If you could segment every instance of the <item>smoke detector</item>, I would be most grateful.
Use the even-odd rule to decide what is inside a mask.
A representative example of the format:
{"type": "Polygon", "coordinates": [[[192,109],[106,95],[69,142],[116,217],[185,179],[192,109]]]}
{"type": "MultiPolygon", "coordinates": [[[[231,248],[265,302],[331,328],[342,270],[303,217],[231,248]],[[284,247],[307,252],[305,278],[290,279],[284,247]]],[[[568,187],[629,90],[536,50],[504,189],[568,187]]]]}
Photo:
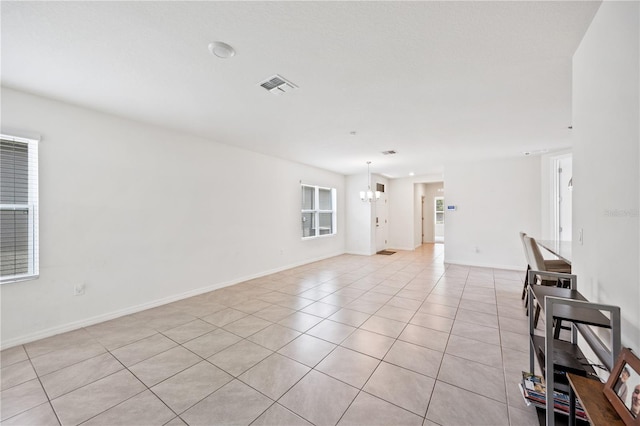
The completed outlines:
{"type": "Polygon", "coordinates": [[[261,82],[259,85],[271,93],[275,94],[279,94],[286,93],[298,88],[296,85],[277,74],[261,82]]]}

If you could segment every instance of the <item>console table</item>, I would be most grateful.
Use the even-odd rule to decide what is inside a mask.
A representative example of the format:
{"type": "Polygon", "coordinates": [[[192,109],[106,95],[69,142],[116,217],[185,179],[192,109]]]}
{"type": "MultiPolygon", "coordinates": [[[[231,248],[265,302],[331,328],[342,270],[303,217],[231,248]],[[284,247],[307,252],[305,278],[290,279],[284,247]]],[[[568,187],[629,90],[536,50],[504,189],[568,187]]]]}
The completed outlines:
{"type": "MultiPolygon", "coordinates": [[[[570,288],[562,288],[550,286],[528,285],[529,298],[530,370],[534,371],[534,364],[536,357],[542,369],[547,391],[546,406],[546,426],[555,425],[553,391],[557,390],[569,393],[573,392],[567,377],[567,373],[588,377],[598,378],[577,344],[578,331],[589,345],[601,362],[611,371],[621,349],[620,322],[620,307],[588,302],[577,290],[577,279],[575,275],[529,270],[528,283],[535,282],[535,276],[540,275],[566,279],[570,280],[570,288]],[[545,312],[545,336],[534,335],[533,307],[535,299],[545,312]],[[571,327],[571,341],[558,340],[560,329],[562,322],[569,323],[571,327]],[[608,344],[603,343],[591,327],[605,328],[610,330],[611,340],[608,344]],[[608,318],[603,312],[608,312],[608,318]]],[[[575,406],[573,410],[572,420],[575,415],[575,406]]]]}

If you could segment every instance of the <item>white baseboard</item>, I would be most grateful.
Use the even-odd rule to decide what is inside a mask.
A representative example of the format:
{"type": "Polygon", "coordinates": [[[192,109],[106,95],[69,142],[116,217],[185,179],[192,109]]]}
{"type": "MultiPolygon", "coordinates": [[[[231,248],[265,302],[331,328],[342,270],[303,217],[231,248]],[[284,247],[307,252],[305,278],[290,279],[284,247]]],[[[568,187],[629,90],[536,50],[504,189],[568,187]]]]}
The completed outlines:
{"type": "Polygon", "coordinates": [[[249,275],[228,281],[214,284],[141,304],[94,316],[80,320],[52,327],[32,333],[3,341],[0,345],[0,350],[6,349],[63,333],[71,331],[142,311],[212,291],[243,282],[273,274],[279,272],[341,255],[346,253],[341,252],[287,265],[258,273],[249,275]]]}

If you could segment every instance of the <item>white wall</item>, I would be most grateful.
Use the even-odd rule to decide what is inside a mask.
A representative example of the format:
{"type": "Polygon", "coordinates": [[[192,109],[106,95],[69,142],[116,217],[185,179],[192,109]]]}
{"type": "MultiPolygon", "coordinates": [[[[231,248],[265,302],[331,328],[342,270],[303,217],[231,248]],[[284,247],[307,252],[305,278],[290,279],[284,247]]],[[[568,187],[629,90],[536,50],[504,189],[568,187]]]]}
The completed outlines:
{"type": "Polygon", "coordinates": [[[445,166],[446,205],[457,205],[457,211],[445,212],[446,233],[445,238],[445,262],[470,265],[524,270],[526,263],[518,232],[523,231],[533,236],[540,235],[540,200],[541,194],[540,157],[523,157],[511,159],[466,163],[450,163],[445,166]]]}
{"type": "Polygon", "coordinates": [[[573,270],[578,276],[578,287],[588,300],[620,306],[623,320],[622,329],[623,344],[631,347],[637,352],[640,348],[640,287],[639,276],[640,252],[639,248],[640,234],[639,218],[640,180],[639,170],[640,158],[640,86],[638,81],[640,73],[640,2],[603,2],[574,56],[573,63],[573,237],[573,270]],[[584,229],[583,245],[578,240],[579,229],[584,229]]]}
{"type": "Polygon", "coordinates": [[[375,253],[374,217],[373,216],[374,212],[370,203],[361,201],[359,192],[368,188],[368,174],[346,176],[345,204],[347,213],[346,220],[346,252],[351,254],[370,255],[375,253]]]}
{"type": "Polygon", "coordinates": [[[219,144],[202,139],[2,88],[2,130],[7,133],[36,132],[42,135],[39,154],[40,174],[40,279],[1,285],[2,346],[6,347],[167,301],[318,259],[340,254],[345,251],[345,176],[219,144]],[[338,236],[302,241],[300,224],[300,182],[338,188],[338,236]],[[86,283],[86,295],[73,297],[74,284],[86,283]]]}

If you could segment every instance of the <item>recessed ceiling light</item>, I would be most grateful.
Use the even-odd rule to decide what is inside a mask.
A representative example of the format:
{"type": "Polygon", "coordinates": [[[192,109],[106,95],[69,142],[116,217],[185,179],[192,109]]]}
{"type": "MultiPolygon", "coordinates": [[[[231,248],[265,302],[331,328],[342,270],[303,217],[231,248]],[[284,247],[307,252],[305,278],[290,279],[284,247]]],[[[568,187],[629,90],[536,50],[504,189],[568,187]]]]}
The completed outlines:
{"type": "Polygon", "coordinates": [[[214,42],[210,43],[208,47],[210,52],[214,55],[220,58],[226,59],[235,56],[235,51],[232,46],[226,43],[218,41],[214,42]]]}
{"type": "Polygon", "coordinates": [[[416,174],[414,172],[410,172],[409,175],[409,176],[413,176],[416,174]]]}

